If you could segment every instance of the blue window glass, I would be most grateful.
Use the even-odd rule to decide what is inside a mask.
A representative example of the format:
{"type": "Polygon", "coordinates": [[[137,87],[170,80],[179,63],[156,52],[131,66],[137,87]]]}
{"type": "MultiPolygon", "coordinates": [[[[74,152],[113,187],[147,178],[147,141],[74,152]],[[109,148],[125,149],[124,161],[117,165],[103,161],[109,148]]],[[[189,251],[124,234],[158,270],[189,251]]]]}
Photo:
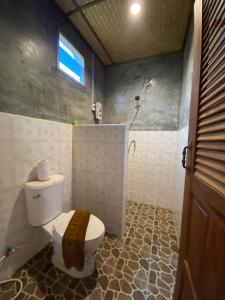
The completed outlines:
{"type": "Polygon", "coordinates": [[[85,81],[84,70],[85,72],[85,66],[84,59],[80,53],[68,42],[62,34],[59,34],[58,45],[58,69],[67,75],[72,79],[75,80],[81,84],[84,85],[85,81]]]}

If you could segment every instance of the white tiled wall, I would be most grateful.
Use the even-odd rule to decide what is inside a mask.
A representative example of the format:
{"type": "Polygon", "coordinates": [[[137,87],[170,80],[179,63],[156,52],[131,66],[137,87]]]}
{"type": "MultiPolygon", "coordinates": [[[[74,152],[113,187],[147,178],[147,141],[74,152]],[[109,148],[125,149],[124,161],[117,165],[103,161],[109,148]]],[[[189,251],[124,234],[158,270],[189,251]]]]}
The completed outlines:
{"type": "Polygon", "coordinates": [[[129,142],[136,140],[136,151],[134,152],[133,144],[129,153],[128,178],[128,199],[139,200],[145,203],[160,206],[167,208],[173,208],[173,199],[176,183],[176,156],[178,139],[178,135],[176,131],[167,132],[165,131],[131,131],[129,134],[129,142]]]}
{"type": "MultiPolygon", "coordinates": [[[[23,187],[26,181],[36,178],[36,164],[39,159],[49,159],[50,174],[54,174],[59,173],[65,175],[64,198],[64,210],[71,209],[71,192],[72,170],[72,126],[56,122],[41,120],[3,113],[0,113],[0,257],[8,246],[12,247],[29,242],[33,239],[35,229],[28,225],[23,187]]],[[[0,277],[8,277],[11,273],[25,262],[36,252],[45,245],[46,240],[39,230],[37,238],[31,246],[22,248],[9,258],[0,268],[0,277]]]]}
{"type": "MultiPolygon", "coordinates": [[[[24,183],[36,177],[36,162],[41,159],[49,159],[50,174],[59,173],[65,175],[64,202],[64,211],[69,210],[72,206],[89,208],[93,213],[101,218],[106,226],[106,230],[112,233],[120,235],[122,230],[124,219],[126,191],[128,138],[127,127],[123,125],[76,126],[73,130],[71,125],[7,114],[0,112],[0,257],[8,246],[13,247],[32,241],[35,235],[35,229],[28,225],[23,187],[24,183]],[[73,172],[73,200],[71,200],[72,170],[73,172]],[[72,143],[72,130],[74,141],[72,143]]],[[[181,152],[187,140],[187,127],[179,131],[167,132],[153,131],[149,132],[143,131],[138,132],[130,131],[129,136],[129,142],[136,139],[136,153],[131,146],[129,155],[128,178],[128,199],[138,200],[150,204],[170,208],[175,211],[178,231],[180,227],[184,178],[184,172],[181,166],[181,152]]],[[[21,248],[0,267],[0,279],[7,277],[47,243],[46,237],[38,230],[37,239],[28,247],[21,248]]]]}
{"type": "Polygon", "coordinates": [[[78,126],[74,127],[73,135],[74,139],[73,161],[74,171],[73,176],[74,195],[75,207],[87,207],[104,222],[107,231],[117,235],[121,235],[124,219],[125,208],[127,168],[127,127],[124,125],[104,125],[90,126],[78,126]]]}
{"type": "Polygon", "coordinates": [[[136,141],[136,150],[134,153],[134,146],[132,143],[128,157],[128,191],[127,198],[131,200],[142,201],[145,203],[172,209],[175,213],[179,229],[182,201],[182,195],[184,184],[184,172],[181,166],[181,155],[183,144],[186,144],[185,131],[129,131],[129,145],[133,139],[136,141]]]}

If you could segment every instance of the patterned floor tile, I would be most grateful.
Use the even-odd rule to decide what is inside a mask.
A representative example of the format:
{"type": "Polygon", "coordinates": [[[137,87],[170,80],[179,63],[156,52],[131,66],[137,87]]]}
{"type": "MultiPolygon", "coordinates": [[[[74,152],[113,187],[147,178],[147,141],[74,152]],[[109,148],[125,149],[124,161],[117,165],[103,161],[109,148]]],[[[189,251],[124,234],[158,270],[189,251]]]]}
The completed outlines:
{"type": "Polygon", "coordinates": [[[152,256],[150,266],[149,283],[156,285],[161,288],[168,290],[173,290],[175,282],[176,274],[176,265],[172,263],[167,260],[163,259],[160,257],[153,255],[152,256]]]}
{"type": "Polygon", "coordinates": [[[133,221],[129,222],[131,221],[125,221],[124,232],[124,236],[125,238],[130,229],[132,222],[133,221]]]}
{"type": "Polygon", "coordinates": [[[106,234],[100,248],[97,251],[95,255],[95,259],[97,270],[103,273],[110,274],[111,274],[115,268],[122,249],[125,242],[125,237],[121,237],[121,238],[108,234],[106,234]]]}
{"type": "Polygon", "coordinates": [[[105,290],[100,287],[102,286],[98,285],[97,285],[95,289],[84,299],[89,300],[105,299],[104,298],[105,294],[105,290]]]}
{"type": "Polygon", "coordinates": [[[113,298],[111,299],[141,299],[145,300],[145,293],[144,293],[148,288],[148,283],[139,279],[129,275],[123,272],[116,270],[113,277],[110,282],[109,285],[108,290],[106,293],[107,298],[108,297],[113,294],[113,298]],[[139,298],[137,298],[137,293],[138,291],[139,298]]]}
{"type": "Polygon", "coordinates": [[[159,287],[155,285],[151,285],[151,283],[148,287],[148,291],[149,295],[145,298],[148,300],[173,300],[173,292],[159,287]]]}
{"type": "Polygon", "coordinates": [[[142,253],[139,254],[133,250],[129,250],[125,247],[121,252],[120,256],[117,263],[116,268],[118,270],[136,278],[147,281],[148,279],[149,270],[150,264],[150,259],[141,254],[142,253]]]}
{"type": "Polygon", "coordinates": [[[130,245],[135,248],[143,248],[147,249],[144,251],[149,251],[152,244],[152,227],[150,226],[134,222],[131,227],[128,233],[125,241],[125,245],[130,245]]]}
{"type": "Polygon", "coordinates": [[[17,293],[19,289],[19,285],[20,286],[18,282],[6,282],[8,283],[4,283],[0,285],[0,300],[9,300],[13,298],[17,293]]]}
{"type": "Polygon", "coordinates": [[[112,250],[108,250],[103,248],[98,251],[95,256],[95,261],[101,264],[107,265],[113,268],[115,268],[121,250],[116,248],[117,249],[112,250]]]}
{"type": "Polygon", "coordinates": [[[155,218],[158,220],[166,220],[174,222],[174,215],[172,211],[168,209],[159,208],[155,208],[155,218]]]}
{"type": "Polygon", "coordinates": [[[137,223],[138,223],[148,226],[153,226],[154,217],[155,216],[139,214],[138,211],[134,217],[133,221],[137,223]]]}
{"type": "Polygon", "coordinates": [[[126,217],[126,221],[130,224],[131,224],[135,216],[135,213],[131,212],[127,212],[126,217]]]}
{"type": "Polygon", "coordinates": [[[176,244],[177,243],[170,242],[168,247],[167,244],[168,243],[162,242],[159,240],[153,239],[152,249],[151,252],[153,255],[157,255],[165,259],[177,261],[178,255],[178,248],[176,244]]]}
{"type": "Polygon", "coordinates": [[[126,209],[129,210],[134,211],[135,209],[135,212],[138,208],[140,204],[140,202],[134,201],[127,200],[129,201],[127,201],[127,205],[126,209]]]}
{"type": "MultiPolygon", "coordinates": [[[[162,300],[171,300],[175,281],[178,252],[178,246],[173,215],[172,211],[158,207],[151,206],[140,202],[128,201],[126,209],[126,215],[125,230],[123,236],[119,238],[112,235],[106,234],[100,247],[95,254],[95,261],[96,269],[93,275],[85,279],[75,279],[55,268],[52,264],[50,259],[53,252],[53,248],[51,244],[36,255],[30,260],[19,270],[12,277],[20,279],[23,283],[23,290],[17,300],[79,300],[83,299],[92,300],[162,300]]],[[[16,284],[10,284],[0,285],[0,300],[7,300],[12,298],[20,287],[16,284]]]]}
{"type": "Polygon", "coordinates": [[[174,224],[170,224],[168,220],[160,221],[155,219],[154,221],[153,228],[154,226],[153,230],[154,228],[154,233],[159,234],[161,233],[167,235],[171,234],[176,235],[176,231],[175,226],[174,224]]]}
{"type": "Polygon", "coordinates": [[[151,240],[147,240],[147,238],[146,236],[146,240],[141,240],[134,238],[134,239],[129,236],[127,236],[124,246],[124,249],[128,251],[132,251],[137,254],[137,255],[142,257],[149,258],[151,257],[151,248],[152,250],[151,243],[152,242],[151,240]]]}

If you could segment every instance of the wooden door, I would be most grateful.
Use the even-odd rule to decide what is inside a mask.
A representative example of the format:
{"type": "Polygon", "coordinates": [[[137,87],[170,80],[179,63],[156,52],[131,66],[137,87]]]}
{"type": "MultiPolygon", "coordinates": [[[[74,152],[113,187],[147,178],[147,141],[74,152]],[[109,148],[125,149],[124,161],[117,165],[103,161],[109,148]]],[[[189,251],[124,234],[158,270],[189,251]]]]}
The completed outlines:
{"type": "Polygon", "coordinates": [[[194,32],[194,61],[193,82],[191,112],[189,128],[189,142],[191,147],[188,151],[187,163],[188,169],[186,173],[181,239],[178,269],[177,280],[175,290],[175,300],[225,300],[225,0],[196,0],[195,5],[194,32]]]}

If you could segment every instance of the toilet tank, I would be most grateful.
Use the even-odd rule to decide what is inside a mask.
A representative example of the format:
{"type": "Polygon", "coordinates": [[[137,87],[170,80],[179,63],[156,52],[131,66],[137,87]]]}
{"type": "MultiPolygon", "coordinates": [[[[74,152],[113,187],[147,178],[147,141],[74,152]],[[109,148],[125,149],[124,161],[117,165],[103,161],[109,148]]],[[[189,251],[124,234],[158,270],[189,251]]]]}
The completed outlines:
{"type": "Polygon", "coordinates": [[[63,187],[64,177],[61,175],[52,175],[48,181],[40,182],[42,181],[33,181],[25,183],[25,194],[26,202],[28,217],[29,224],[33,226],[41,226],[49,222],[62,212],[63,192],[63,187]]]}

